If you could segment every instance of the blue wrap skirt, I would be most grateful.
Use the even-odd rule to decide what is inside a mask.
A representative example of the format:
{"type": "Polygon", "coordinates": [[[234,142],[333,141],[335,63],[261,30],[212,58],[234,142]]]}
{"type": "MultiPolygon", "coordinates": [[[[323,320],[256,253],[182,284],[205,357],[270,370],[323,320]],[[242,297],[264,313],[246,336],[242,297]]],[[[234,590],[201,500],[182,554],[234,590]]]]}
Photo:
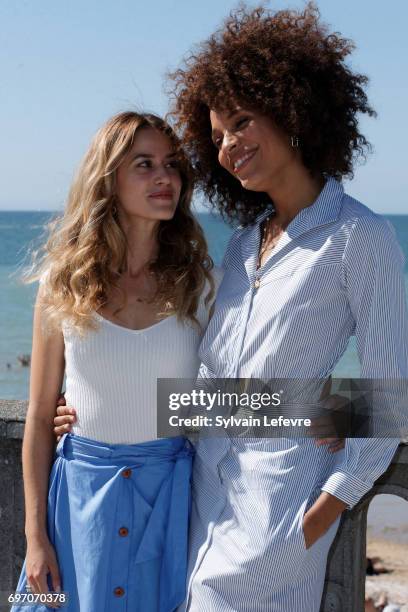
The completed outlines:
{"type": "MultiPolygon", "coordinates": [[[[157,440],[131,445],[111,445],[68,434],[62,438],[57,448],[57,456],[51,471],[48,504],[48,526],[49,538],[56,551],[63,591],[68,593],[68,604],[61,609],[67,612],[172,612],[185,598],[188,526],[190,506],[190,482],[193,451],[189,442],[181,437],[157,440]]],[[[43,611],[50,609],[43,605],[21,606],[15,605],[12,612],[43,611]]],[[[25,591],[27,583],[24,564],[16,591],[25,591]]]]}

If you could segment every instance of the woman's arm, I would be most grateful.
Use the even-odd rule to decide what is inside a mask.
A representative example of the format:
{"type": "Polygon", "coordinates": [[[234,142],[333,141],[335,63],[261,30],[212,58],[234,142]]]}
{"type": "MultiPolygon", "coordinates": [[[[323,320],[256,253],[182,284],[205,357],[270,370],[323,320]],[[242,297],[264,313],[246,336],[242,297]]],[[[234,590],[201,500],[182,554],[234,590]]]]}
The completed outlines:
{"type": "Polygon", "coordinates": [[[48,592],[47,573],[51,573],[53,588],[57,589],[60,584],[54,551],[49,543],[46,524],[47,508],[48,481],[54,449],[53,422],[56,402],[62,385],[64,370],[64,345],[62,333],[58,331],[49,332],[45,331],[45,320],[40,288],[34,310],[33,339],[29,405],[27,413],[23,445],[23,469],[26,515],[25,531],[27,540],[27,553],[26,568],[28,581],[35,592],[48,592]]]}
{"type": "Polygon", "coordinates": [[[399,432],[406,432],[407,428],[408,332],[408,318],[401,252],[392,231],[386,222],[380,218],[376,216],[359,219],[352,230],[344,256],[344,278],[351,312],[355,322],[355,333],[361,369],[361,379],[373,379],[373,389],[377,390],[372,396],[370,404],[372,428],[371,437],[347,439],[344,453],[340,454],[332,473],[322,487],[322,495],[304,517],[305,540],[311,544],[327,529],[344,508],[352,508],[371,488],[378,477],[386,470],[392,459],[400,440],[399,432]]]}
{"type": "Polygon", "coordinates": [[[345,451],[322,489],[343,500],[350,509],[369,491],[378,477],[386,470],[392,459],[401,438],[407,431],[407,397],[406,388],[408,377],[408,318],[403,270],[403,258],[393,231],[383,219],[376,216],[359,219],[352,230],[344,256],[345,285],[351,312],[354,318],[356,342],[361,368],[361,378],[372,380],[368,396],[370,404],[369,432],[364,437],[347,439],[345,451]]]}

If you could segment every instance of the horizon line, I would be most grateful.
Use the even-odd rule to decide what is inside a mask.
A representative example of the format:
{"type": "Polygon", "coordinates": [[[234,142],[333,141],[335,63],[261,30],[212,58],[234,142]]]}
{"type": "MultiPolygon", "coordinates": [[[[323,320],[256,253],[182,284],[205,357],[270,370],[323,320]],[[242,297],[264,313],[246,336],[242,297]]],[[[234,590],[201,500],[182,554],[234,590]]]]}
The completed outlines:
{"type": "MultiPolygon", "coordinates": [[[[64,211],[57,209],[0,209],[0,213],[4,212],[7,213],[31,213],[35,212],[42,213],[59,213],[64,211]]],[[[373,211],[377,214],[391,216],[408,216],[408,213],[396,212],[379,212],[373,211]]],[[[221,215],[213,209],[203,210],[198,210],[192,211],[193,213],[206,214],[221,215]]]]}

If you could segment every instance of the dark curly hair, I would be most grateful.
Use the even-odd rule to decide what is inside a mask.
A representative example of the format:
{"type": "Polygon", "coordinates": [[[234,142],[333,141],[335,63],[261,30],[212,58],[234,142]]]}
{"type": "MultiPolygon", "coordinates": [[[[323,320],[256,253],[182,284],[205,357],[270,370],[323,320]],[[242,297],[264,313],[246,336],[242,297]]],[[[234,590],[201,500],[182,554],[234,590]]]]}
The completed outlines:
{"type": "Polygon", "coordinates": [[[232,13],[221,28],[186,58],[184,66],[170,75],[173,85],[170,92],[172,99],[171,117],[197,172],[199,186],[212,204],[228,220],[248,224],[267,207],[272,205],[267,194],[245,190],[238,181],[218,164],[216,148],[211,140],[210,109],[231,111],[238,105],[271,117],[277,126],[290,136],[298,136],[303,163],[313,176],[331,176],[337,178],[353,175],[353,163],[357,157],[364,157],[371,147],[358,128],[357,113],[375,116],[375,112],[369,104],[364,89],[368,80],[366,76],[353,72],[344,61],[354,48],[354,44],[337,33],[329,33],[327,26],[320,22],[320,14],[314,3],[308,3],[303,12],[285,10],[273,12],[261,7],[250,10],[244,5],[232,13]]]}

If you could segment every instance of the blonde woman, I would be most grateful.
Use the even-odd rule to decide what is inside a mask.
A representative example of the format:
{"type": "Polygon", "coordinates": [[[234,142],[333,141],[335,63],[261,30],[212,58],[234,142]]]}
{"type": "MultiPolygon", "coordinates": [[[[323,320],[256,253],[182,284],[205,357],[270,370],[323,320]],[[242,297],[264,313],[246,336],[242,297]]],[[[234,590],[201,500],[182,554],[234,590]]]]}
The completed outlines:
{"type": "MultiPolygon", "coordinates": [[[[50,593],[62,590],[68,593],[67,611],[99,612],[125,609],[144,612],[173,611],[184,599],[192,450],[185,438],[156,439],[156,378],[161,377],[195,377],[198,367],[197,351],[214,291],[214,281],[203,235],[190,210],[193,183],[190,166],[169,126],[157,116],[127,112],[113,117],[100,129],[88,151],[72,187],[65,212],[52,231],[41,264],[31,279],[42,278],[35,308],[30,396],[23,447],[23,462],[26,509],[27,555],[17,590],[22,592],[28,586],[53,608],[50,593]],[[67,404],[75,406],[78,418],[72,432],[61,439],[50,475],[54,446],[52,422],[65,371],[67,404]]],[[[31,609],[46,610],[45,602],[31,609]]]]}

